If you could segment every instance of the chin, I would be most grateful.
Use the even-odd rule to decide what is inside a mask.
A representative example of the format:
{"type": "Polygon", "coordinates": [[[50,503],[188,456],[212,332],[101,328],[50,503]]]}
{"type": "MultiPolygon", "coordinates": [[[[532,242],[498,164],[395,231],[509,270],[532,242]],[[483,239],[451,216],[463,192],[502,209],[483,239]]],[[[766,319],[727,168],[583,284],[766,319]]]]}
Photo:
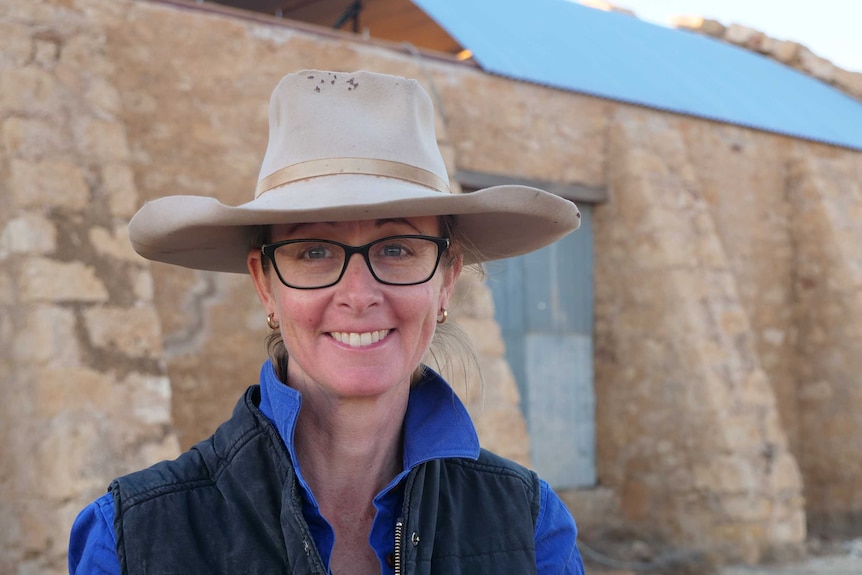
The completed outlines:
{"type": "Polygon", "coordinates": [[[341,375],[331,387],[339,395],[343,397],[369,398],[381,395],[398,388],[403,387],[409,390],[410,380],[410,374],[399,380],[392,380],[391,369],[382,372],[378,369],[373,370],[359,369],[357,370],[349,370],[347,374],[341,375]]]}

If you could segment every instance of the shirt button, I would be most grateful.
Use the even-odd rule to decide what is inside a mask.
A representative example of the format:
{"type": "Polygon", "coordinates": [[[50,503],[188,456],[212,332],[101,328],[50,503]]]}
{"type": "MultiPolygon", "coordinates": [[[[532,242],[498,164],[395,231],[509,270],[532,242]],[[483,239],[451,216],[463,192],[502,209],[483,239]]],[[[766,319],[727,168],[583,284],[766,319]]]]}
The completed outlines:
{"type": "Polygon", "coordinates": [[[394,553],[388,553],[386,556],[386,561],[389,567],[394,568],[395,564],[395,558],[394,553]]]}

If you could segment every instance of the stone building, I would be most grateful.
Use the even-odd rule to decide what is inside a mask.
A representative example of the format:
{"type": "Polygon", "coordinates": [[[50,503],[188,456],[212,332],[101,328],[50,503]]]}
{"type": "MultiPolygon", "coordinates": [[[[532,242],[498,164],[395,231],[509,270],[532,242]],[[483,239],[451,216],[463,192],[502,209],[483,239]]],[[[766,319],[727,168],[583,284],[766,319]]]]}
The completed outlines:
{"type": "MultiPolygon", "coordinates": [[[[0,350],[2,435],[0,463],[0,573],[63,573],[69,526],[82,506],[102,493],[112,477],[173,456],[212,431],[255,377],[264,353],[265,322],[248,278],[175,269],[141,260],[128,246],[127,221],[143,202],[167,194],[208,194],[235,205],[250,199],[265,146],[268,95],[282,74],[302,68],[369,69],[418,78],[438,102],[438,137],[451,171],[466,188],[488,175],[549,185],[583,204],[590,215],[592,260],[582,272],[591,281],[591,390],[595,395],[594,472],[589,485],[563,492],[589,545],[613,532],[750,563],[800,548],[808,533],[857,537],[862,531],[862,355],[862,267],[862,154],[857,150],[613,101],[490,75],[468,60],[312,25],[178,0],[5,0],[0,6],[0,350]]],[[[522,403],[524,383],[515,381],[489,280],[469,275],[460,283],[453,318],[474,338],[486,379],[461,386],[485,446],[527,464],[532,457],[522,403]]],[[[836,69],[799,46],[788,46],[737,28],[691,19],[679,24],[766,54],[860,98],[860,75],[836,69]]]]}

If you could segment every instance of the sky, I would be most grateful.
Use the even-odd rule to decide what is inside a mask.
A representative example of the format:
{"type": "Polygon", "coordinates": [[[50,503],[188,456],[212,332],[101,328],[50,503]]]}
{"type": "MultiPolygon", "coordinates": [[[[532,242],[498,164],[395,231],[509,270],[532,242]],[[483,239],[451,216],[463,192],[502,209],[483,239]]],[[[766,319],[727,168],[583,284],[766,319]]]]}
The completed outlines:
{"type": "Polygon", "coordinates": [[[640,19],[669,27],[671,16],[694,15],[717,20],[726,26],[735,23],[759,30],[776,39],[796,41],[806,46],[816,54],[847,70],[862,72],[862,0],[611,0],[612,4],[632,10],[640,19]]]}

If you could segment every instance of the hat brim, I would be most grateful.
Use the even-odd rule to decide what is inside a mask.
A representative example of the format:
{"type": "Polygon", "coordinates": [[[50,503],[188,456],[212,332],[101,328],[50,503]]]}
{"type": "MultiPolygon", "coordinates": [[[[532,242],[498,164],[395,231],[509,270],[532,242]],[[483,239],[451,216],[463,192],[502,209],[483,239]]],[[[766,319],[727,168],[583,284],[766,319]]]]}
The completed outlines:
{"type": "Polygon", "coordinates": [[[135,250],[145,258],[195,269],[239,273],[247,273],[247,257],[256,227],[261,225],[362,220],[389,218],[450,215],[455,216],[458,232],[482,255],[478,261],[465,257],[465,263],[476,263],[520,255],[538,249],[559,239],[580,226],[580,214],[572,202],[536,188],[513,185],[496,186],[465,194],[444,194],[425,187],[387,178],[342,174],[298,182],[271,190],[252,201],[238,206],[229,206],[209,197],[185,195],[163,197],[145,204],[129,223],[130,240],[135,250]]]}

